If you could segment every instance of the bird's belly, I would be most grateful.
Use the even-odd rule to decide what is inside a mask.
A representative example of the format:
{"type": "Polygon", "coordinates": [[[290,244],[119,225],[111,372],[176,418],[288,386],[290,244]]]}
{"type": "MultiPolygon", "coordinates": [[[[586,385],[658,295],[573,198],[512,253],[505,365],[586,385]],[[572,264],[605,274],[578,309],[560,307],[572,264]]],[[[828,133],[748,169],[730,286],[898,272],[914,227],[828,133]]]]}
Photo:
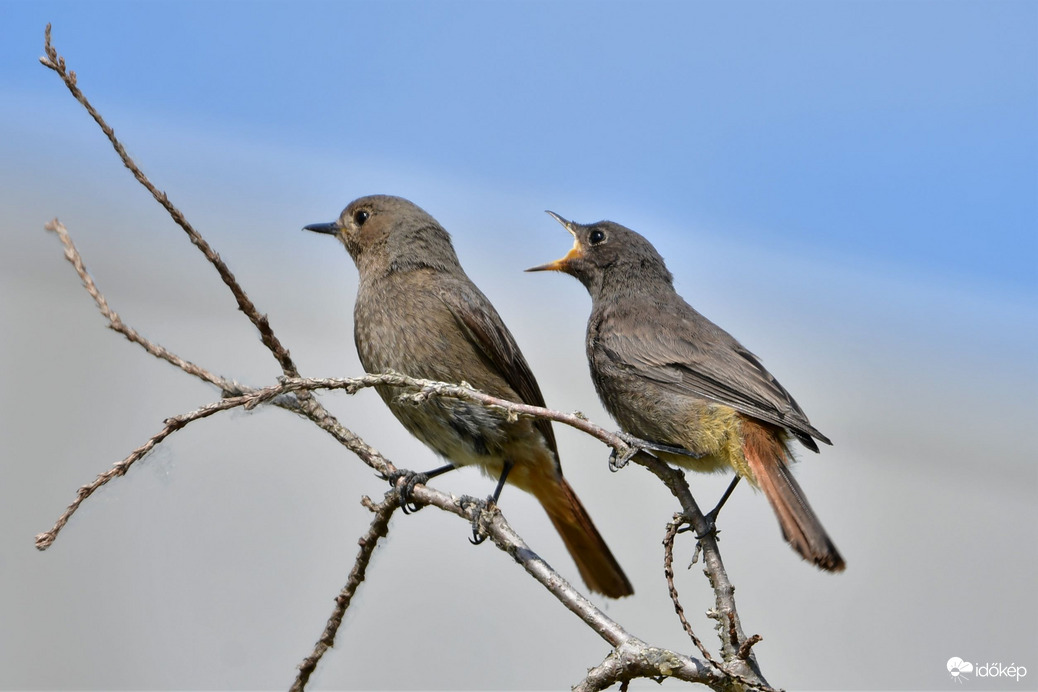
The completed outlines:
{"type": "Polygon", "coordinates": [[[490,457],[500,456],[508,438],[504,420],[481,406],[455,400],[430,398],[419,404],[399,400],[399,395],[405,391],[398,388],[380,388],[380,392],[392,412],[409,432],[436,452],[457,466],[488,463],[490,457]]]}
{"type": "Polygon", "coordinates": [[[740,467],[741,454],[739,450],[739,424],[736,411],[730,407],[703,399],[676,394],[643,379],[637,381],[621,376],[612,378],[607,386],[598,388],[599,394],[606,408],[625,432],[648,441],[687,449],[696,456],[662,453],[656,455],[672,464],[700,472],[719,472],[740,467]]]}

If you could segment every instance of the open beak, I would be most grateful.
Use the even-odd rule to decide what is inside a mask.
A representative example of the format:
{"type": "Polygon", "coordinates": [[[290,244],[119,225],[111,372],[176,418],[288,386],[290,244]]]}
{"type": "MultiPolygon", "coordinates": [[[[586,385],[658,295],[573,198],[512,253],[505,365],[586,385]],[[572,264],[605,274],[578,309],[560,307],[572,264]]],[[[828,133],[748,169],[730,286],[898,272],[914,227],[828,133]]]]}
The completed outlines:
{"type": "Polygon", "coordinates": [[[530,268],[525,270],[526,272],[543,271],[565,271],[570,262],[577,260],[583,257],[583,250],[576,236],[573,223],[565,219],[551,210],[545,211],[562,225],[568,231],[574,236],[574,244],[570,251],[562,258],[546,264],[530,268]]]}
{"type": "Polygon", "coordinates": [[[337,235],[339,231],[339,226],[337,222],[333,222],[329,223],[322,223],[307,225],[302,229],[324,234],[337,235]]]}

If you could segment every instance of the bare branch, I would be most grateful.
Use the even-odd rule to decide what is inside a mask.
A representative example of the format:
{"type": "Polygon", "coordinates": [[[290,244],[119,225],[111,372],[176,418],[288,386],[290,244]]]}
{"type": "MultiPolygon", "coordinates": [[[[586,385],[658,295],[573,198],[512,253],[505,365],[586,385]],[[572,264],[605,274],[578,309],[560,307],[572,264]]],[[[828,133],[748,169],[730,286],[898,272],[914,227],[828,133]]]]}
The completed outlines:
{"type": "Polygon", "coordinates": [[[660,682],[668,678],[673,678],[688,682],[705,684],[716,690],[731,690],[731,680],[722,672],[704,662],[668,650],[650,646],[639,640],[631,640],[615,648],[601,664],[589,670],[586,678],[573,687],[573,692],[596,692],[607,689],[618,682],[624,685],[634,678],[648,678],[660,682]]]}
{"type": "Polygon", "coordinates": [[[704,570],[715,594],[715,607],[707,614],[718,621],[722,657],[729,671],[749,680],[759,680],[761,684],[766,684],[752,652],[746,660],[738,657],[740,642],[746,639],[741,627],[734,599],[734,588],[729,579],[720,554],[715,531],[698,507],[682,471],[667,464],[648,454],[641,453],[634,459],[663,481],[680,503],[686,518],[696,533],[704,558],[704,570]]]}
{"type": "MultiPolygon", "coordinates": [[[[91,483],[80,487],[76,497],[50,530],[36,536],[36,547],[43,551],[52,544],[61,530],[82,503],[101,487],[113,479],[125,474],[133,464],[140,460],[157,445],[175,432],[190,423],[223,411],[239,408],[250,410],[263,403],[275,402],[280,406],[303,413],[385,477],[396,468],[376,450],[365,443],[361,438],[342,426],[329,414],[322,417],[300,409],[306,402],[288,401],[278,398],[291,391],[310,391],[305,387],[293,386],[284,383],[260,389],[250,389],[244,394],[224,398],[188,413],[166,419],[164,428],[109,470],[101,474],[91,483]]],[[[306,380],[292,380],[293,383],[306,383],[306,380]]],[[[308,389],[321,388],[315,386],[308,389]]]]}
{"type": "Polygon", "coordinates": [[[298,371],[287,350],[276,337],[266,315],[260,313],[240,285],[231,271],[209,244],[191,225],[177,207],[172,204],[165,193],[158,190],[131,158],[122,144],[116,137],[113,130],[92,105],[77,85],[76,72],[66,69],[65,59],[58,55],[51,41],[51,26],[48,22],[45,32],[45,56],[40,58],[40,62],[60,76],[71,93],[95,121],[109,140],[123,163],[183,230],[214,267],[235,298],[239,308],[259,330],[262,341],[277,359],[285,375],[298,376],[298,371]]]}
{"type": "MultiPolygon", "coordinates": [[[[401,399],[418,405],[430,397],[453,398],[483,404],[489,408],[516,415],[547,419],[566,424],[599,440],[623,454],[636,450],[621,436],[591,422],[580,413],[566,413],[543,407],[514,402],[490,395],[468,386],[417,378],[391,372],[380,374],[369,374],[355,378],[281,378],[282,393],[318,390],[344,390],[349,394],[354,394],[361,389],[384,385],[402,388],[401,399]]],[[[254,390],[257,394],[263,390],[254,390]]]]}
{"type": "MultiPolygon", "coordinates": [[[[621,449],[627,445],[622,439],[579,416],[502,400],[467,387],[418,379],[395,374],[384,374],[342,379],[283,378],[279,384],[224,399],[185,415],[169,419],[163,430],[91,484],[81,488],[76,499],[50,531],[37,537],[37,547],[42,550],[49,546],[79,505],[97,489],[113,478],[124,474],[128,468],[169,435],[189,423],[221,411],[239,407],[249,410],[264,403],[273,402],[287,393],[340,388],[350,394],[382,383],[417,390],[402,396],[419,401],[430,396],[448,396],[482,402],[492,407],[522,415],[538,416],[571,424],[600,439],[607,440],[621,449]]],[[[488,533],[498,547],[507,552],[572,611],[579,616],[615,647],[634,639],[616,623],[607,617],[537,556],[510,528],[496,511],[483,513],[492,515],[492,521],[485,523],[488,533]]],[[[334,419],[316,419],[319,425],[330,432],[386,475],[395,468],[380,454],[347,430],[337,428],[334,419]]],[[[480,502],[467,498],[457,500],[420,484],[414,491],[415,499],[472,520],[480,502]]],[[[752,658],[743,659],[738,656],[743,638],[732,625],[731,647],[735,649],[735,669],[741,663],[746,671],[732,670],[729,674],[742,678],[749,684],[761,685],[764,679],[756,672],[752,658]]],[[[733,599],[722,600],[719,594],[718,599],[731,623],[736,623],[733,599]]],[[[651,468],[658,464],[670,469],[652,456],[642,461],[640,452],[635,459],[651,468]]],[[[719,577],[727,579],[721,564],[719,577]]]]}
{"type": "Polygon", "coordinates": [[[197,365],[183,359],[149,340],[124,323],[116,312],[110,308],[105,298],[86,269],[82,259],[65,226],[56,218],[44,225],[46,230],[54,232],[59,238],[65,249],[65,256],[75,269],[89,295],[93,298],[101,313],[107,319],[109,328],[124,335],[126,339],[141,346],[150,354],[168,362],[191,375],[218,387],[227,395],[231,396],[243,393],[244,389],[236,382],[220,377],[197,365]]]}
{"type": "MultiPolygon", "coordinates": [[[[246,404],[246,409],[256,405],[262,400],[269,400],[252,388],[216,375],[204,368],[183,359],[145,338],[127,324],[113,311],[87,271],[85,265],[66,228],[62,223],[55,219],[45,225],[46,230],[55,232],[65,247],[65,256],[74,267],[85,288],[94,300],[103,316],[109,321],[109,328],[121,333],[129,340],[141,346],[149,353],[172,364],[190,374],[219,387],[225,396],[256,395],[255,399],[246,404]]],[[[303,415],[330,434],[342,444],[355,453],[367,464],[383,475],[395,470],[391,463],[351,431],[344,427],[325,409],[308,395],[308,391],[300,389],[305,395],[302,401],[285,398],[276,398],[270,401],[280,407],[303,415]]]]}
{"type": "Polygon", "coordinates": [[[337,631],[357,589],[364,580],[367,566],[380,539],[387,535],[389,522],[394,512],[399,506],[399,498],[395,490],[388,492],[381,503],[375,504],[365,495],[361,503],[375,514],[367,531],[358,541],[360,549],[347,581],[343,588],[335,600],[336,604],[324,631],[318,640],[312,653],[299,666],[299,673],[291,688],[292,692],[302,692],[324,653],[333,646],[337,631]]]}
{"type": "Polygon", "coordinates": [[[755,634],[744,641],[740,646],[738,655],[739,659],[748,660],[752,647],[763,639],[762,635],[755,634]]]}
{"type": "Polygon", "coordinates": [[[670,595],[677,615],[688,636],[703,655],[705,659],[717,668],[723,670],[720,664],[715,660],[696,635],[685,616],[674,581],[673,562],[673,552],[674,540],[679,528],[684,522],[684,515],[676,514],[672,522],[668,524],[663,542],[665,550],[664,563],[664,573],[670,595]]]}
{"type": "Polygon", "coordinates": [[[624,628],[606,615],[557,573],[514,532],[496,507],[486,508],[484,502],[469,497],[453,498],[427,486],[419,485],[414,488],[415,499],[419,501],[479,522],[481,527],[498,547],[507,553],[561,602],[615,648],[606,662],[613,660],[596,680],[603,681],[611,674],[619,675],[606,685],[581,687],[588,679],[574,689],[604,689],[616,681],[638,677],[662,678],[673,677],[690,682],[701,682],[717,689],[726,689],[732,679],[706,663],[668,650],[650,646],[627,632],[624,628]]]}
{"type": "Polygon", "coordinates": [[[76,498],[63,513],[49,531],[36,535],[35,542],[37,549],[44,550],[52,544],[61,530],[82,503],[96,491],[114,478],[124,475],[134,463],[138,461],[170,435],[196,420],[208,417],[218,412],[245,405],[245,400],[249,397],[231,397],[208,405],[186,414],[166,419],[164,428],[122,460],[118,462],[108,471],[101,474],[91,483],[79,488],[76,498]]]}

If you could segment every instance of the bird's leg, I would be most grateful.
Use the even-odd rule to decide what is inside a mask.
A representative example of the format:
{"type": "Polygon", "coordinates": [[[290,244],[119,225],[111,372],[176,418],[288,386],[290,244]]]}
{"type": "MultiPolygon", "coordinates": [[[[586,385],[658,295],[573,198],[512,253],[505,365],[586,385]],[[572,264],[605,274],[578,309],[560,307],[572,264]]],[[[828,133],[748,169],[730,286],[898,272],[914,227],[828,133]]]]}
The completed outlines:
{"type": "MultiPolygon", "coordinates": [[[[742,477],[736,474],[732,481],[714,508],[709,512],[704,515],[708,528],[706,533],[701,535],[697,535],[697,539],[701,539],[710,533],[716,533],[716,521],[718,514],[733,492],[742,477]]],[[[681,532],[693,528],[690,526],[678,530],[681,532]]]]}
{"type": "Polygon", "coordinates": [[[615,434],[628,445],[628,449],[618,457],[617,450],[613,449],[610,455],[609,464],[610,470],[615,472],[625,467],[634,456],[640,451],[653,452],[663,452],[695,458],[700,458],[704,456],[681,447],[672,446],[641,439],[623,431],[619,431],[615,434]]]}
{"type": "MultiPolygon", "coordinates": [[[[486,501],[486,507],[488,507],[496,505],[504,486],[507,477],[513,466],[513,461],[506,459],[504,462],[501,476],[500,476],[493,495],[488,497],[486,501]]],[[[473,535],[470,541],[473,545],[478,545],[485,541],[487,536],[481,533],[480,524],[482,509],[478,509],[475,513],[472,520],[472,529],[473,535]]]]}
{"type": "Polygon", "coordinates": [[[399,492],[401,508],[405,514],[410,514],[419,510],[423,506],[413,502],[412,497],[415,486],[427,483],[430,479],[455,469],[455,465],[449,464],[420,474],[412,471],[396,471],[385,477],[394,488],[400,479],[404,477],[405,481],[399,492]]]}
{"type": "Polygon", "coordinates": [[[738,484],[741,478],[737,473],[732,481],[714,508],[704,516],[713,531],[718,514],[733,492],[738,484]]]}

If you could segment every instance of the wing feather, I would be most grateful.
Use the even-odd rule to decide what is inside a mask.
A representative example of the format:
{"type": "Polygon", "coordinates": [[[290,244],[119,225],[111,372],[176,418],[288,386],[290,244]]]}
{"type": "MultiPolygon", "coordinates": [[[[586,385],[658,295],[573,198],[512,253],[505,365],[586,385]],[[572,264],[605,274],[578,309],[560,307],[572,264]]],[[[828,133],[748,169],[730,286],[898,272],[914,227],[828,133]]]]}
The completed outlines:
{"type": "MultiPolygon", "coordinates": [[[[439,296],[471,343],[482,353],[496,372],[518,396],[521,403],[542,407],[546,406],[543,396],[532,372],[514,338],[488,299],[470,282],[460,282],[440,292],[439,296]]],[[[548,446],[554,454],[556,466],[559,466],[557,444],[550,421],[538,418],[534,423],[544,436],[548,446]]]]}
{"type": "Polygon", "coordinates": [[[787,429],[813,451],[819,451],[813,438],[830,445],[831,441],[811,425],[799,405],[757,358],[726,332],[683,303],[680,309],[665,310],[661,319],[678,328],[658,331],[641,320],[624,320],[628,325],[635,321],[641,328],[623,330],[605,330],[605,335],[600,334],[599,345],[613,362],[631,368],[641,377],[654,382],[663,389],[677,394],[705,398],[731,407],[742,413],[787,429]]]}

